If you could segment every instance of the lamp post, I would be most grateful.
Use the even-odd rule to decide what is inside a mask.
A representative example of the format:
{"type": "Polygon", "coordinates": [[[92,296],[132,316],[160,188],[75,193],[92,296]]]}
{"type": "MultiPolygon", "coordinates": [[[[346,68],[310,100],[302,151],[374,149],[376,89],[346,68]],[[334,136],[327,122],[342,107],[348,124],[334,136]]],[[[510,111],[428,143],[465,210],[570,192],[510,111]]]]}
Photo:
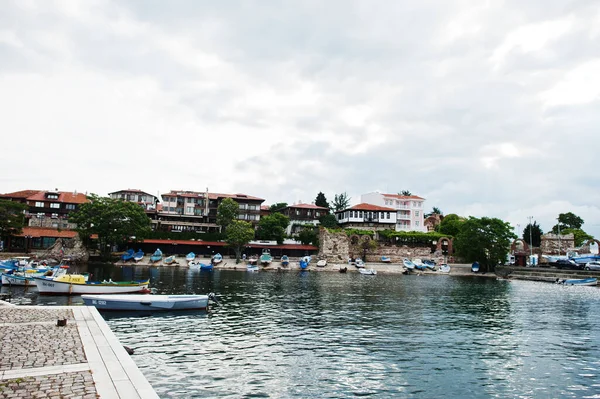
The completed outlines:
{"type": "Polygon", "coordinates": [[[557,225],[558,229],[558,256],[560,256],[561,252],[561,244],[560,235],[561,237],[560,228],[560,222],[559,220],[557,225]]]}
{"type": "Polygon", "coordinates": [[[532,222],[533,216],[528,216],[529,220],[530,238],[530,264],[531,266],[533,262],[532,253],[532,222]]]}

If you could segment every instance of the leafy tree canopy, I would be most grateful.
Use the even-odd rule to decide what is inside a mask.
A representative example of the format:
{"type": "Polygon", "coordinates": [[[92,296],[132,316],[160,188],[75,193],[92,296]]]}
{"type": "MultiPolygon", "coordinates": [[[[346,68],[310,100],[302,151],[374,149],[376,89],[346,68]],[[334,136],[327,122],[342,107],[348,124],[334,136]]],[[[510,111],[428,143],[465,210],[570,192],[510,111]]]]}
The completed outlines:
{"type": "Polygon", "coordinates": [[[237,220],[233,220],[228,226],[226,232],[226,237],[225,241],[227,242],[229,246],[233,248],[236,255],[236,263],[239,263],[240,261],[242,251],[247,244],[254,238],[255,232],[253,227],[251,223],[243,221],[237,220]]]}
{"type": "Polygon", "coordinates": [[[567,228],[564,230],[561,229],[561,234],[571,234],[571,232],[574,236],[574,245],[577,247],[581,246],[585,242],[588,240],[595,238],[584,231],[580,229],[577,229],[567,228]]]}
{"type": "Polygon", "coordinates": [[[351,198],[349,197],[348,196],[346,192],[343,193],[334,195],[334,200],[332,204],[333,210],[334,211],[340,211],[345,209],[349,207],[351,198]]]}
{"type": "Polygon", "coordinates": [[[24,204],[8,200],[0,200],[0,237],[5,237],[22,233],[21,232],[24,224],[24,213],[28,208],[26,204],[24,204]]]}
{"type": "Polygon", "coordinates": [[[510,224],[499,219],[485,217],[481,218],[469,217],[462,225],[459,232],[454,241],[454,247],[457,253],[470,262],[477,261],[488,271],[492,271],[496,264],[503,263],[508,255],[511,241],[518,237],[512,232],[510,224]]]}
{"type": "Polygon", "coordinates": [[[88,198],[90,201],[79,206],[78,210],[70,214],[69,221],[77,224],[77,230],[84,244],[89,245],[91,234],[97,234],[101,253],[108,255],[113,245],[122,245],[132,240],[137,241],[147,237],[151,231],[151,221],[145,213],[143,208],[134,203],[91,194],[88,198]]]}
{"type": "Polygon", "coordinates": [[[584,223],[583,219],[576,215],[571,212],[566,212],[568,213],[563,213],[559,214],[558,220],[557,224],[553,226],[552,231],[554,234],[558,234],[559,226],[561,232],[566,229],[580,229],[584,223]]]}
{"type": "Polygon", "coordinates": [[[231,198],[226,198],[222,200],[217,209],[217,214],[216,223],[223,228],[221,230],[226,230],[229,224],[236,220],[239,214],[239,204],[231,198]]]}
{"type": "Polygon", "coordinates": [[[298,234],[297,238],[302,244],[307,245],[313,245],[318,246],[319,242],[317,229],[309,227],[304,227],[298,234]]]}
{"type": "Polygon", "coordinates": [[[289,218],[281,213],[274,213],[265,217],[264,217],[259,221],[256,233],[257,238],[264,240],[276,240],[279,244],[283,243],[285,236],[285,231],[289,223],[289,218]]]}
{"type": "Polygon", "coordinates": [[[287,207],[288,205],[287,203],[283,202],[279,203],[276,203],[270,206],[269,210],[273,213],[274,212],[278,212],[287,207]]]}
{"type": "Polygon", "coordinates": [[[528,224],[523,231],[522,240],[526,242],[534,247],[540,247],[541,243],[542,230],[535,220],[533,224],[534,225],[528,224]],[[531,236],[530,234],[531,231],[531,236]]]}
{"type": "Polygon", "coordinates": [[[442,213],[440,209],[436,207],[433,207],[431,212],[424,215],[425,219],[426,218],[435,214],[440,215],[442,215],[442,213]]]}
{"type": "Polygon", "coordinates": [[[436,228],[436,231],[442,234],[450,236],[455,237],[460,233],[461,227],[464,223],[464,218],[461,217],[455,214],[450,214],[445,216],[441,222],[436,228]]]}
{"type": "Polygon", "coordinates": [[[320,225],[326,228],[337,228],[338,226],[337,220],[334,214],[328,214],[320,217],[319,220],[320,225]]]}
{"type": "Polygon", "coordinates": [[[328,209],[330,208],[330,206],[325,196],[322,192],[319,192],[315,200],[315,205],[318,206],[324,207],[328,209]]]}

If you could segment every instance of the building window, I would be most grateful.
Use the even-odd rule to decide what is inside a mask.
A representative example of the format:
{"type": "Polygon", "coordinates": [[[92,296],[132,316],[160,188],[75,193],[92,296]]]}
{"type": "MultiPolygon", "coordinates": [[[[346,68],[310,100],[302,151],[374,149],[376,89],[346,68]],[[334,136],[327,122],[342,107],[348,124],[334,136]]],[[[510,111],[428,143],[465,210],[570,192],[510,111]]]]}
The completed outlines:
{"type": "Polygon", "coordinates": [[[315,212],[315,216],[317,219],[320,215],[320,212],[316,211],[318,212],[315,212]]]}
{"type": "Polygon", "coordinates": [[[58,195],[56,194],[48,194],[47,197],[49,199],[58,199],[58,195]]]}
{"type": "Polygon", "coordinates": [[[186,209],[186,213],[191,214],[193,214],[194,210],[194,208],[192,207],[187,207],[186,209]]]}
{"type": "Polygon", "coordinates": [[[67,210],[74,210],[76,209],[76,205],[74,204],[66,204],[65,207],[67,210]]]}
{"type": "Polygon", "coordinates": [[[420,226],[420,222],[418,221],[416,221],[415,224],[416,227],[419,227],[420,226]]]}
{"type": "Polygon", "coordinates": [[[419,211],[415,211],[415,216],[418,217],[420,216],[420,212],[419,211]]]}
{"type": "Polygon", "coordinates": [[[51,203],[50,206],[50,208],[59,209],[60,207],[60,203],[51,203]]]}
{"type": "Polygon", "coordinates": [[[390,212],[386,212],[386,218],[389,219],[390,219],[390,212]]]}
{"type": "Polygon", "coordinates": [[[36,202],[35,205],[35,207],[43,207],[41,208],[45,207],[45,206],[44,202],[36,202]]]}

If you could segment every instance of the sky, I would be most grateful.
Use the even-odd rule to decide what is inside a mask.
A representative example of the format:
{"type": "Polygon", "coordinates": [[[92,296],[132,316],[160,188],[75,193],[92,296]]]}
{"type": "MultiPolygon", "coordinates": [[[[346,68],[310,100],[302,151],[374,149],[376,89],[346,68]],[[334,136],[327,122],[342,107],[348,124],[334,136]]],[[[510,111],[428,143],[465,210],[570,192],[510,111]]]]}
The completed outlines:
{"type": "Polygon", "coordinates": [[[600,238],[598,157],[600,116],[600,3],[596,1],[519,0],[295,1],[205,1],[119,0],[55,1],[5,0],[0,3],[0,124],[3,159],[0,193],[29,189],[72,191],[102,194],[134,187],[155,195],[177,190],[241,193],[266,199],[263,204],[313,202],[320,191],[332,202],[334,195],[346,192],[355,205],[362,194],[377,191],[395,194],[405,189],[426,199],[425,209],[439,208],[444,214],[501,218],[522,232],[532,216],[545,233],[555,224],[559,213],[572,212],[584,219],[583,230],[600,238]]]}

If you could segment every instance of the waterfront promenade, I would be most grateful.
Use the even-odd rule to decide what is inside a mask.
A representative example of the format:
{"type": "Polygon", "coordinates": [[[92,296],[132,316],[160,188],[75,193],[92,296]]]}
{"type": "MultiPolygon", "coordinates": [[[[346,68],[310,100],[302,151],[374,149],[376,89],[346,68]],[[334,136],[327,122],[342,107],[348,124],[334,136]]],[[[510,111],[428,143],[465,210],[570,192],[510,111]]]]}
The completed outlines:
{"type": "Polygon", "coordinates": [[[126,399],[145,398],[158,398],[158,396],[95,308],[84,306],[57,306],[53,307],[31,306],[15,306],[0,300],[0,399],[17,398],[118,398],[126,399]],[[66,325],[58,327],[58,320],[66,320],[66,325]]]}

